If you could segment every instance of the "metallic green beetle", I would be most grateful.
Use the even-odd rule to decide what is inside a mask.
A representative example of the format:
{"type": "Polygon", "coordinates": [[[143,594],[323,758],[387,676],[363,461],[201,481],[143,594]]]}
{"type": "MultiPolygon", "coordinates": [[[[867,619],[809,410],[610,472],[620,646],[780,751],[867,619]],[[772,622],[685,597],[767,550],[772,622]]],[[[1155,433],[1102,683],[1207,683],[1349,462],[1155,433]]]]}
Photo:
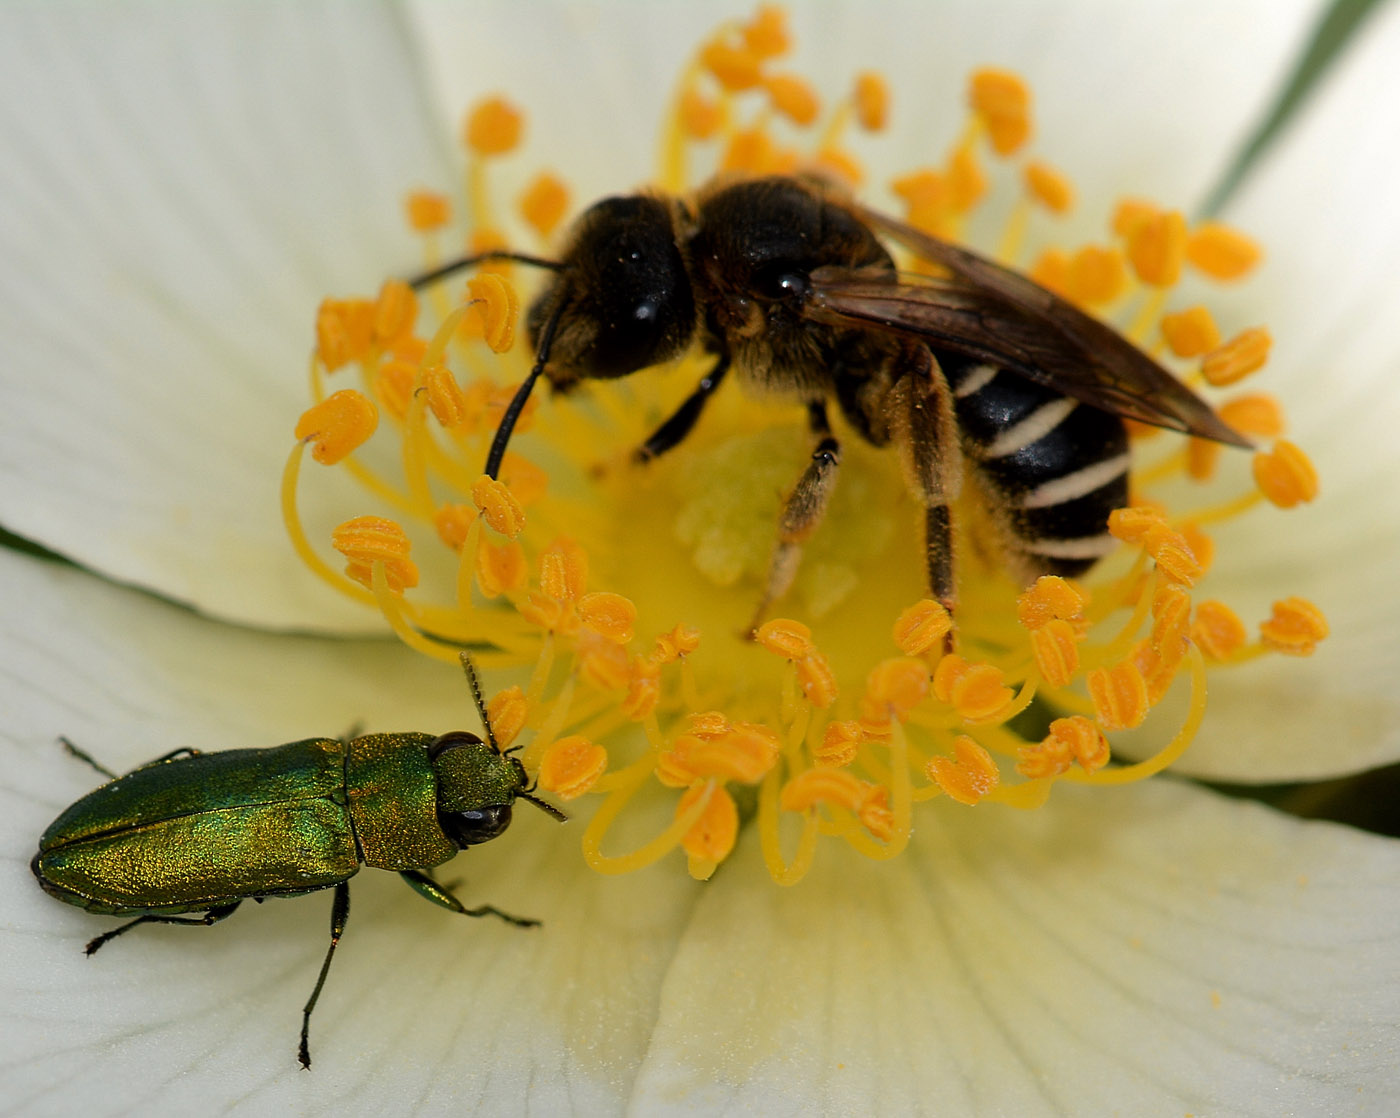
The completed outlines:
{"type": "Polygon", "coordinates": [[[303,1015],[298,1059],[309,1068],[308,1025],[349,913],[348,880],[364,865],[398,872],[420,895],[459,914],[478,917],[490,914],[522,927],[538,924],[485,905],[469,909],[427,873],[463,849],[499,837],[510,824],[514,799],[525,799],[562,821],[565,815],[533,796],[524,766],[497,745],[470,659],[461,657],[488,740],[469,732],[369,734],[345,742],[325,737],[270,748],[203,753],[183,748],[118,777],[63,739],[69,750],[113,779],[64,811],[44,833],[30,867],[46,893],[94,913],[136,918],[86,944],[89,956],[111,939],[144,922],[209,926],[230,916],[243,901],[334,888],[330,945],[303,1015]],[[177,915],[204,910],[200,918],[177,915]]]}

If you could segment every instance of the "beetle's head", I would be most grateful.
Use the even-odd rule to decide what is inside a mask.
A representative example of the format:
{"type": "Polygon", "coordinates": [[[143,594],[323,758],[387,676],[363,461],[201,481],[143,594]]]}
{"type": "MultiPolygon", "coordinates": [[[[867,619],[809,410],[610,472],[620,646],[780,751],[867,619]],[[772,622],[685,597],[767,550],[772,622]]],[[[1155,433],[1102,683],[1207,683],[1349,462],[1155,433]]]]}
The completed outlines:
{"type": "Polygon", "coordinates": [[[460,849],[494,839],[504,832],[511,822],[513,802],[526,788],[528,782],[526,772],[518,759],[498,753],[474,733],[458,731],[440,736],[428,749],[437,779],[437,813],[442,830],[460,849]]]}

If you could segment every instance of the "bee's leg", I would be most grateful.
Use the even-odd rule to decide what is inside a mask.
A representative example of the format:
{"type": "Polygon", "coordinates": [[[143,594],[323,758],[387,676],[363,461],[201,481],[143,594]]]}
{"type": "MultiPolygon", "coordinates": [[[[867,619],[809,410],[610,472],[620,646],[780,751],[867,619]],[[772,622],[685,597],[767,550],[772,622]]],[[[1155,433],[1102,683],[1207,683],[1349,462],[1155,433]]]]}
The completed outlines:
{"type": "Polygon", "coordinates": [[[797,572],[803,546],[822,521],[834,487],[840,459],[840,444],[831,431],[823,402],[809,403],[809,425],[818,442],[809,463],[785,502],[780,518],[777,542],[769,568],[766,588],[750,625],[750,633],[756,631],[771,604],[781,598],[790,588],[797,572]]]}
{"type": "Polygon", "coordinates": [[[436,881],[426,873],[418,870],[399,871],[402,878],[419,894],[429,900],[459,914],[475,917],[493,915],[507,922],[520,927],[531,927],[540,925],[539,920],[514,916],[489,905],[468,908],[444,885],[436,881]]]}
{"type": "Polygon", "coordinates": [[[952,537],[951,502],[957,498],[962,486],[962,461],[958,442],[953,395],[929,349],[921,346],[908,349],[902,359],[906,366],[899,372],[895,390],[905,398],[899,423],[907,426],[898,440],[908,481],[925,509],[925,550],[928,584],[932,595],[952,613],[956,598],[952,537]]]}
{"type": "Polygon", "coordinates": [[[645,442],[633,452],[633,460],[638,463],[649,462],[674,447],[692,430],[709,398],[719,386],[730,366],[729,355],[721,355],[693,392],[667,420],[661,424],[645,442]]]}
{"type": "Polygon", "coordinates": [[[348,884],[342,880],[335,887],[331,918],[331,940],[313,991],[304,1007],[298,1054],[299,1061],[304,1069],[309,1069],[311,1062],[309,1051],[309,1021],[325,982],[334,953],[348,920],[349,902],[348,884]]]}

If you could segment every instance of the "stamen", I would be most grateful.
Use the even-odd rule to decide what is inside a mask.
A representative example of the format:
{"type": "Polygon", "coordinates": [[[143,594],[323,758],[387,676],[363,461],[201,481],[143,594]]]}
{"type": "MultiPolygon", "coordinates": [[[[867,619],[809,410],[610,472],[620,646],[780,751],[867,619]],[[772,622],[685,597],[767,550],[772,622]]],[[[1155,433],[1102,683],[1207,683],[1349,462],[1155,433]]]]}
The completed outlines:
{"type": "Polygon", "coordinates": [[[1079,652],[1075,630],[1067,621],[1055,619],[1030,631],[1031,648],[1037,665],[1046,683],[1053,687],[1065,687],[1072,681],[1079,668],[1079,652]]]}
{"type": "Polygon", "coordinates": [[[1184,217],[1178,212],[1170,211],[1143,216],[1132,225],[1127,237],[1127,253],[1129,262],[1140,281],[1152,287],[1170,288],[1179,281],[1185,256],[1186,226],[1184,217]]]}
{"type": "Polygon", "coordinates": [[[741,33],[744,43],[750,52],[762,60],[786,54],[791,47],[791,37],[787,27],[787,12],[781,5],[761,5],[751,20],[743,26],[741,33]]]}
{"type": "Polygon", "coordinates": [[[450,429],[464,422],[467,412],[466,400],[451,370],[440,363],[423,370],[422,378],[429,408],[442,427],[450,429]]]}
{"type": "Polygon", "coordinates": [[[788,660],[797,661],[815,651],[810,628],[799,622],[787,619],[773,619],[761,625],[755,634],[754,640],[762,647],[788,660]]]}
{"type": "Polygon", "coordinates": [[[1042,628],[1054,619],[1073,621],[1081,616],[1088,599],[1086,594],[1073,582],[1059,576],[1042,576],[1030,587],[1017,598],[1017,617],[1021,625],[1031,630],[1042,628]]]}
{"type": "Polygon", "coordinates": [[[692,653],[700,646],[700,630],[678,624],[669,632],[660,636],[656,639],[652,657],[657,664],[668,664],[692,653]]]}
{"type": "Polygon", "coordinates": [[[1190,632],[1191,638],[1210,659],[1219,662],[1227,661],[1243,647],[1247,639],[1247,632],[1243,623],[1229,607],[1219,601],[1207,600],[1197,606],[1195,619],[1190,632]]]}
{"type": "Polygon", "coordinates": [[[594,592],[582,595],[578,601],[578,612],[583,623],[606,639],[619,644],[626,644],[632,640],[637,608],[629,599],[613,592],[594,592]]]}
{"type": "Polygon", "coordinates": [[[918,656],[940,645],[952,629],[952,619],[943,605],[931,599],[925,599],[902,611],[893,628],[893,637],[896,645],[908,656],[918,656]]]}
{"type": "Polygon", "coordinates": [[[690,138],[701,141],[710,139],[719,133],[727,121],[728,115],[725,104],[705,98],[699,91],[688,89],[682,94],[678,111],[680,128],[690,138]]]}
{"type": "Polygon", "coordinates": [[[1068,296],[1074,301],[1085,306],[1102,306],[1113,302],[1126,292],[1128,281],[1127,267],[1122,253],[1116,249],[1090,245],[1077,250],[1069,259],[1065,283],[1068,296]]]}
{"type": "Polygon", "coordinates": [[[1261,639],[1265,646],[1275,651],[1294,656],[1310,656],[1316,649],[1317,644],[1329,635],[1329,628],[1325,617],[1318,607],[1306,599],[1294,596],[1274,603],[1272,617],[1260,625],[1261,639]]]}
{"type": "Polygon", "coordinates": [[[527,723],[531,707],[522,689],[516,684],[499,692],[487,703],[487,714],[498,745],[503,749],[509,746],[527,723]]]}
{"type": "Polygon", "coordinates": [[[1215,349],[1220,345],[1220,333],[1208,309],[1202,306],[1194,306],[1180,312],[1164,315],[1160,323],[1163,336],[1172,354],[1182,358],[1198,357],[1215,349]]]}
{"type": "Polygon", "coordinates": [[[520,198],[520,214],[541,238],[548,238],[558,226],[569,207],[569,193],[566,186],[558,177],[548,173],[540,173],[530,184],[520,198]]]}
{"type": "Polygon", "coordinates": [[[300,441],[312,441],[312,458],[322,465],[334,465],[365,443],[373,434],[378,424],[378,412],[371,400],[354,390],[341,390],[329,396],[303,413],[294,430],[294,436],[300,441]]]}
{"type": "Polygon", "coordinates": [[[985,748],[968,736],[959,736],[954,740],[955,760],[939,756],[931,758],[926,766],[926,773],[951,799],[968,806],[974,806],[1000,783],[1000,774],[995,761],[985,748]]]}
{"type": "Polygon", "coordinates": [[[883,661],[870,671],[867,677],[865,693],[862,702],[862,715],[864,720],[871,723],[887,722],[891,718],[902,720],[929,694],[931,679],[928,666],[921,660],[913,658],[897,658],[883,661]]]}
{"type": "Polygon", "coordinates": [[[1319,493],[1319,480],[1315,467],[1301,449],[1287,440],[1279,440],[1271,452],[1261,452],[1253,458],[1253,474],[1256,484],[1267,499],[1276,506],[1285,509],[1314,500],[1319,493]]]}
{"type": "Polygon", "coordinates": [[[701,63],[724,89],[730,93],[738,93],[758,86],[762,80],[761,59],[751,48],[735,46],[719,40],[713,40],[700,50],[699,58],[701,63]]]}
{"type": "Polygon", "coordinates": [[[487,524],[495,531],[514,540],[524,528],[524,513],[510,490],[501,482],[482,474],[473,484],[471,490],[472,501],[487,524]]]}
{"type": "Polygon", "coordinates": [[[407,223],[413,231],[421,233],[433,232],[446,226],[451,221],[451,206],[446,196],[436,192],[421,190],[410,193],[405,201],[405,207],[407,223]]]}
{"type": "Polygon", "coordinates": [[[805,697],[817,708],[824,709],[830,707],[835,701],[839,694],[835,675],[827,658],[819,652],[815,651],[795,662],[797,681],[805,697]]]}
{"type": "Polygon", "coordinates": [[[1030,111],[1030,92],[1024,81],[1017,75],[1008,71],[985,68],[975,72],[970,81],[968,94],[970,107],[985,124],[994,150],[1001,156],[1012,155],[1029,139],[1031,130],[1030,111]]]}
{"type": "Polygon", "coordinates": [[[1282,407],[1275,398],[1263,394],[1251,394],[1225,402],[1217,409],[1221,419],[1242,433],[1263,438],[1276,438],[1284,432],[1285,422],[1282,407]]]}
{"type": "Polygon", "coordinates": [[[1205,222],[1190,234],[1186,249],[1187,259],[1199,270],[1216,281],[1227,282],[1242,278],[1256,267],[1263,253],[1256,242],[1239,231],[1217,222],[1205,222]]]}
{"type": "Polygon", "coordinates": [[[481,319],[484,339],[493,352],[501,353],[508,351],[513,345],[518,309],[518,297],[513,286],[498,274],[483,271],[467,282],[468,296],[481,319]]]}
{"type": "Polygon", "coordinates": [[[938,699],[953,706],[964,721],[974,724],[1000,721],[1008,712],[1015,698],[1014,692],[1004,684],[1002,671],[989,663],[970,663],[958,654],[948,654],[941,659],[934,673],[933,690],[938,699]]]}
{"type": "Polygon", "coordinates": [[[1070,210],[1074,201],[1074,193],[1072,185],[1064,175],[1043,162],[1035,161],[1027,164],[1024,171],[1025,190],[1031,197],[1053,213],[1064,214],[1070,210]]]}
{"type": "Polygon", "coordinates": [[[876,132],[883,130],[887,124],[890,98],[887,84],[879,73],[872,71],[864,71],[857,76],[853,97],[853,105],[857,123],[865,132],[876,132]]]}
{"type": "Polygon", "coordinates": [[[677,819],[685,818],[688,812],[701,802],[702,797],[708,798],[700,816],[685,833],[681,843],[689,858],[688,870],[696,880],[708,880],[716,868],[731,852],[737,839],[738,827],[738,811],[733,799],[725,789],[707,783],[695,785],[682,796],[677,806],[677,819]]]}
{"type": "Polygon", "coordinates": [[[822,742],[814,751],[814,757],[818,764],[844,768],[856,759],[860,745],[869,740],[860,722],[853,720],[828,723],[824,731],[822,742]]]}
{"type": "Polygon", "coordinates": [[[542,757],[538,774],[538,786],[566,801],[575,799],[592,789],[607,768],[608,756],[604,748],[578,735],[571,735],[554,741],[547,749],[542,757]]]}
{"type": "Polygon", "coordinates": [[[491,97],[476,105],[469,113],[466,122],[463,137],[466,148],[480,156],[497,156],[510,152],[518,145],[523,131],[523,118],[520,112],[502,97],[491,97]]]}
{"type": "Polygon", "coordinates": [[[1048,735],[1040,744],[1018,749],[1017,772],[1030,779],[1052,778],[1068,772],[1072,764],[1077,762],[1085,772],[1093,772],[1103,767],[1110,758],[1110,746],[1102,730],[1092,721],[1082,716],[1078,715],[1051,721],[1048,735]]]}
{"type": "Polygon", "coordinates": [[[418,585],[418,568],[409,558],[411,544],[403,528],[394,521],[374,516],[361,516],[343,523],[332,531],[332,546],[348,559],[345,575],[367,588],[371,587],[372,568],[377,564],[383,567],[390,590],[399,595],[405,588],[418,585]]]}
{"type": "Polygon", "coordinates": [[[1097,669],[1087,673],[1086,682],[1100,725],[1107,730],[1131,729],[1143,723],[1150,705],[1146,682],[1140,670],[1133,661],[1124,661],[1108,669],[1097,669]]]}
{"type": "Polygon", "coordinates": [[[774,109],[800,127],[808,126],[815,120],[820,110],[820,103],[815,93],[805,80],[791,74],[769,75],[763,79],[763,85],[774,109]]]}
{"type": "Polygon", "coordinates": [[[1263,367],[1267,360],[1271,346],[1271,337],[1268,331],[1262,328],[1252,328],[1244,331],[1229,341],[1213,350],[1204,357],[1201,364],[1201,374],[1207,382],[1216,387],[1223,387],[1234,383],[1263,367]]]}

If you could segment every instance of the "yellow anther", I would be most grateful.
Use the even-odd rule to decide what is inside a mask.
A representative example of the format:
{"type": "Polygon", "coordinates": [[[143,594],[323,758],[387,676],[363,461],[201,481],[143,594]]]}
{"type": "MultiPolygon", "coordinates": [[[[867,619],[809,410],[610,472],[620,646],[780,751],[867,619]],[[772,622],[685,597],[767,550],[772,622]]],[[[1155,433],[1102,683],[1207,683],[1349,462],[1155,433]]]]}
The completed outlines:
{"type": "Polygon", "coordinates": [[[1007,712],[1014,699],[1014,693],[1005,684],[1001,670],[988,663],[970,663],[958,654],[949,654],[940,661],[934,675],[933,688],[938,699],[952,706],[965,721],[976,723],[995,722],[1007,712]]]}
{"type": "Polygon", "coordinates": [[[1144,549],[1156,563],[1159,571],[1172,581],[1188,587],[1201,577],[1202,568],[1183,534],[1163,523],[1147,531],[1141,542],[1144,549]]]}
{"type": "Polygon", "coordinates": [[[1161,651],[1156,650],[1150,641],[1141,641],[1135,647],[1132,654],[1132,660],[1142,677],[1147,696],[1147,705],[1151,707],[1159,703],[1169,689],[1190,645],[1183,639],[1162,646],[1161,651]]]}
{"type": "Polygon", "coordinates": [[[1151,611],[1154,621],[1149,640],[1152,649],[1166,657],[1178,657],[1183,643],[1189,635],[1192,603],[1189,594],[1178,585],[1168,582],[1161,585],[1153,596],[1151,611]]]}
{"type": "Polygon", "coordinates": [[[636,616],[636,607],[631,600],[619,594],[608,592],[594,592],[582,595],[578,601],[578,610],[580,618],[585,625],[608,640],[620,644],[631,642],[636,616]]]}
{"type": "Polygon", "coordinates": [[[659,664],[667,664],[692,653],[699,647],[701,631],[679,624],[669,632],[657,637],[652,654],[652,659],[659,664]]]}
{"type": "Polygon", "coordinates": [[[493,352],[500,353],[508,351],[513,344],[518,310],[518,297],[513,286],[500,275],[483,271],[467,282],[467,294],[475,311],[481,318],[484,339],[493,352]]]}
{"type": "Polygon", "coordinates": [[[1146,221],[1159,215],[1161,209],[1153,203],[1144,199],[1126,198],[1120,201],[1115,208],[1111,221],[1111,229],[1118,236],[1126,240],[1131,238],[1136,230],[1146,221]]]}
{"type": "Polygon", "coordinates": [[[945,176],[937,170],[923,168],[896,178],[890,184],[890,190],[911,208],[930,205],[947,206],[948,186],[945,176]]]}
{"type": "Polygon", "coordinates": [[[440,363],[423,370],[422,378],[429,408],[443,428],[452,428],[461,424],[466,416],[466,400],[451,370],[440,363]]]}
{"type": "Polygon", "coordinates": [[[1213,538],[1208,535],[1195,523],[1187,523],[1182,525],[1181,532],[1197,562],[1202,575],[1208,572],[1212,564],[1215,553],[1215,544],[1213,538]]]}
{"type": "Polygon", "coordinates": [[[542,237],[548,237],[559,224],[568,208],[569,200],[568,190],[563,181],[553,174],[543,172],[536,176],[520,197],[519,210],[526,223],[542,237]]]}
{"type": "Polygon", "coordinates": [[[319,305],[316,322],[317,355],[330,373],[352,361],[360,360],[368,356],[373,340],[374,304],[365,299],[338,300],[326,299],[319,305]]]}
{"type": "Polygon", "coordinates": [[[1247,631],[1242,621],[1229,607],[1219,601],[1207,600],[1197,606],[1195,620],[1191,628],[1191,638],[1208,658],[1218,661],[1227,660],[1243,647],[1248,637],[1247,631]]]}
{"type": "Polygon", "coordinates": [[[763,79],[763,86],[774,109],[797,125],[805,127],[815,120],[820,110],[819,100],[810,85],[802,78],[789,74],[769,75],[763,79]]]}
{"type": "Polygon", "coordinates": [[[864,168],[857,158],[847,150],[833,146],[826,146],[817,152],[814,161],[816,167],[852,187],[861,186],[865,176],[864,168]]]}
{"type": "Polygon", "coordinates": [[[548,488],[549,476],[546,470],[532,461],[508,450],[502,460],[500,478],[508,487],[522,507],[527,507],[544,497],[548,488]]]}
{"type": "Polygon", "coordinates": [[[1278,507],[1288,509],[1315,499],[1319,491],[1319,479],[1315,468],[1304,452],[1294,444],[1286,440],[1279,440],[1271,452],[1259,452],[1253,459],[1253,474],[1256,485],[1268,500],[1278,507]]]}
{"type": "Polygon", "coordinates": [[[510,539],[515,539],[523,528],[525,520],[523,510],[504,483],[482,474],[471,486],[472,501],[489,527],[510,539]]]}
{"type": "Polygon", "coordinates": [[[336,464],[366,442],[377,428],[378,412],[372,401],[356,390],[341,390],[332,394],[303,413],[294,430],[294,437],[301,441],[312,440],[312,458],[324,465],[336,464]]]}
{"type": "Polygon", "coordinates": [[[888,659],[876,665],[868,675],[862,705],[863,714],[873,717],[893,717],[901,720],[928,695],[931,683],[928,665],[924,661],[910,657],[888,659]]]}
{"type": "Polygon", "coordinates": [[[850,764],[858,756],[859,746],[867,739],[861,723],[853,720],[829,723],[825,728],[821,744],[814,749],[814,757],[819,764],[837,767],[843,767],[850,764]]]}
{"type": "Polygon", "coordinates": [[[853,98],[853,104],[857,122],[864,131],[874,132],[883,130],[887,123],[890,100],[888,86],[882,75],[872,71],[866,71],[857,75],[853,98]]]}
{"type": "Polygon", "coordinates": [[[718,40],[713,40],[701,49],[700,62],[727,92],[735,93],[754,88],[761,82],[761,59],[751,48],[735,46],[718,40]]]}
{"type": "Polygon", "coordinates": [[[690,715],[690,732],[698,738],[714,740],[733,732],[734,726],[723,712],[715,711],[695,712],[690,715]]]}
{"type": "Polygon", "coordinates": [[[373,307],[372,329],[374,340],[381,345],[389,345],[413,330],[416,321],[418,308],[417,297],[407,283],[395,279],[384,282],[373,307]]]}
{"type": "Polygon", "coordinates": [[[971,148],[959,148],[950,158],[946,171],[946,180],[948,187],[948,206],[953,213],[964,214],[971,210],[986,193],[988,187],[987,178],[971,148]]]}
{"type": "MultiPolygon", "coordinates": [[[[519,384],[492,387],[487,397],[484,419],[488,429],[495,430],[499,425],[506,409],[519,388],[519,384]]],[[[527,400],[519,415],[515,428],[517,434],[526,432],[532,426],[540,397],[535,396],[527,400]]]]}
{"type": "Polygon", "coordinates": [[[663,751],[658,755],[653,774],[662,785],[673,788],[688,788],[699,778],[697,773],[691,768],[688,759],[691,746],[698,740],[692,736],[682,734],[674,740],[670,749],[663,751]]]}
{"type": "Polygon", "coordinates": [[[1244,330],[1229,341],[1208,353],[1201,361],[1201,375],[1211,384],[1217,387],[1233,384],[1262,367],[1267,361],[1271,347],[1271,336],[1266,329],[1257,327],[1244,330]]]}
{"type": "Polygon", "coordinates": [[[806,698],[816,707],[825,709],[834,703],[839,693],[836,678],[829,662],[822,653],[814,651],[796,662],[796,672],[798,684],[806,698]]]}
{"type": "Polygon", "coordinates": [[[587,581],[588,569],[587,555],[581,546],[569,539],[559,539],[550,545],[540,556],[540,586],[543,593],[559,602],[576,602],[584,593],[587,581]]]}
{"type": "Polygon", "coordinates": [[[780,56],[790,50],[791,38],[787,26],[787,13],[780,5],[763,5],[758,8],[753,17],[742,29],[742,37],[750,52],[762,59],[780,56]]]}
{"type": "Polygon", "coordinates": [[[1146,539],[1148,533],[1165,526],[1166,522],[1161,512],[1154,508],[1139,505],[1115,510],[1109,515],[1108,524],[1109,533],[1127,544],[1140,544],[1146,539]]]}
{"type": "Polygon", "coordinates": [[[600,689],[606,691],[623,691],[630,685],[632,675],[630,658],[623,646],[592,630],[584,629],[579,636],[575,651],[579,674],[600,689]]]}
{"type": "Polygon", "coordinates": [[[1111,757],[1109,744],[1101,729],[1092,721],[1082,716],[1074,716],[1051,721],[1049,735],[1038,745],[1023,748],[1018,751],[1017,773],[1032,779],[1061,775],[1076,761],[1085,771],[1092,772],[1103,767],[1111,757]]]}
{"type": "Polygon", "coordinates": [[[871,835],[882,842],[889,842],[894,832],[895,816],[889,805],[889,796],[888,789],[881,785],[868,785],[864,799],[856,810],[857,818],[871,835]]]}
{"type": "Polygon", "coordinates": [[[538,776],[538,786],[566,801],[574,799],[589,791],[606,770],[609,758],[604,748],[578,735],[570,735],[556,741],[549,746],[541,760],[538,776]]]}
{"type": "Polygon", "coordinates": [[[1098,669],[1088,672],[1086,679],[1088,689],[1100,726],[1107,730],[1131,729],[1141,724],[1149,708],[1147,684],[1138,666],[1130,660],[1126,660],[1108,669],[1098,669]]]}
{"type": "Polygon", "coordinates": [[[1245,276],[1256,266],[1262,254],[1259,244],[1246,235],[1221,223],[1209,221],[1204,223],[1191,233],[1186,248],[1187,258],[1193,266],[1209,277],[1218,281],[1231,281],[1245,276]]]}
{"type": "Polygon", "coordinates": [[[828,766],[819,766],[802,772],[785,784],[780,796],[780,805],[783,810],[795,812],[808,811],[819,804],[826,803],[854,812],[858,811],[876,786],[861,780],[845,769],[828,766]]]}
{"type": "Polygon", "coordinates": [[[497,693],[487,704],[487,716],[498,745],[504,748],[510,745],[526,725],[529,713],[529,703],[521,687],[514,685],[497,693]]]}
{"type": "Polygon", "coordinates": [[[1030,643],[1035,660],[1046,683],[1053,687],[1065,687],[1071,682],[1080,665],[1077,637],[1074,627],[1064,620],[1054,619],[1030,631],[1030,643]]]}
{"type": "Polygon", "coordinates": [[[940,644],[952,629],[952,619],[947,610],[942,604],[931,599],[925,599],[907,608],[900,614],[893,627],[893,639],[898,648],[908,656],[917,656],[940,644]]]}
{"type": "Polygon", "coordinates": [[[929,759],[925,769],[926,773],[952,800],[973,807],[989,792],[999,784],[999,771],[995,761],[985,748],[967,736],[958,736],[954,742],[955,759],[939,756],[929,759]]]}
{"type": "Polygon", "coordinates": [[[423,338],[412,335],[403,335],[396,339],[389,347],[390,355],[394,358],[410,362],[416,365],[421,363],[427,352],[428,344],[423,338]]]}
{"type": "Polygon", "coordinates": [[[761,780],[772,768],[779,756],[781,744],[776,734],[768,728],[753,723],[742,723],[729,734],[717,739],[689,737],[683,760],[697,776],[754,784],[761,780]]]}
{"type": "Polygon", "coordinates": [[[1017,614],[1019,622],[1028,629],[1033,630],[1043,627],[1053,619],[1073,621],[1080,617],[1088,599],[1084,591],[1072,581],[1058,576],[1042,576],[1017,598],[1017,614]]]}
{"type": "Polygon", "coordinates": [[[446,196],[436,192],[421,190],[410,193],[405,200],[405,211],[408,224],[413,231],[423,233],[429,232],[445,227],[451,219],[450,203],[446,196]]]}
{"type": "Polygon", "coordinates": [[[1205,481],[1213,477],[1223,449],[1218,442],[1191,437],[1186,446],[1186,474],[1195,481],[1205,481]]]}
{"type": "MultiPolygon", "coordinates": [[[[514,594],[524,589],[528,579],[528,563],[524,550],[517,540],[506,540],[499,545],[483,539],[476,553],[475,570],[477,584],[485,598],[494,598],[502,594],[514,594]]],[[[467,506],[455,506],[465,510],[467,506]]]]}
{"type": "Polygon", "coordinates": [[[417,382],[418,366],[394,358],[383,363],[374,377],[373,388],[381,406],[397,419],[404,419],[417,382]]]}
{"type": "Polygon", "coordinates": [[[454,503],[445,503],[433,513],[433,523],[440,540],[451,550],[458,551],[464,546],[470,529],[478,514],[473,506],[454,503]]]}
{"type": "Polygon", "coordinates": [[[1074,188],[1066,176],[1043,162],[1033,161],[1026,165],[1024,172],[1025,187],[1028,195],[1053,213],[1062,214],[1068,212],[1074,201],[1074,188]]]}
{"type": "Polygon", "coordinates": [[[519,143],[523,129],[523,115],[502,97],[494,96],[481,101],[468,113],[463,132],[463,139],[467,149],[480,156],[497,156],[513,150],[519,143]]]}
{"type": "Polygon", "coordinates": [[[722,103],[709,99],[695,89],[686,89],[682,95],[679,108],[680,126],[685,135],[696,140],[708,140],[717,134],[726,122],[727,114],[722,103]]]}
{"type": "MultiPolygon", "coordinates": [[[[507,251],[510,243],[500,230],[489,226],[479,226],[468,236],[467,249],[470,255],[477,256],[493,252],[507,251]]],[[[492,261],[478,265],[478,273],[510,274],[511,261],[492,261]]],[[[479,324],[479,320],[469,318],[464,321],[464,325],[475,322],[479,324]]]]}
{"type": "Polygon", "coordinates": [[[1055,248],[1047,248],[1038,255],[1028,271],[1028,276],[1039,285],[1067,298],[1072,298],[1070,287],[1071,258],[1063,251],[1055,248]]]}
{"type": "Polygon", "coordinates": [[[1134,272],[1142,282],[1150,286],[1164,288],[1171,287],[1179,281],[1185,256],[1186,226],[1184,217],[1177,211],[1165,211],[1146,217],[1133,227],[1127,238],[1127,255],[1134,272]]]}
{"type": "Polygon", "coordinates": [[[529,623],[547,632],[571,635],[576,632],[578,627],[577,616],[572,603],[565,603],[542,593],[531,591],[525,600],[517,605],[518,612],[529,623]]]}
{"type": "Polygon", "coordinates": [[[743,129],[733,133],[720,162],[720,170],[752,174],[764,173],[770,170],[776,157],[776,149],[770,137],[763,131],[756,129],[743,129]]]}
{"type": "Polygon", "coordinates": [[[1198,357],[1213,350],[1220,345],[1220,332],[1210,312],[1206,307],[1198,305],[1182,311],[1164,315],[1159,324],[1168,347],[1175,356],[1183,358],[1198,357]]]}
{"type": "Polygon", "coordinates": [[[986,125],[994,150],[1002,156],[1011,154],[1021,147],[1030,136],[1030,91],[1025,82],[1016,74],[1002,70],[984,68],[973,73],[969,87],[969,105],[986,125]]]}
{"type": "Polygon", "coordinates": [[[761,647],[788,660],[798,661],[815,650],[810,628],[799,622],[788,619],[773,619],[761,625],[753,637],[761,647]]]}
{"type": "MultiPolygon", "coordinates": [[[[714,787],[708,803],[699,819],[687,832],[681,840],[681,846],[692,861],[692,872],[696,862],[707,865],[710,872],[730,854],[736,841],[738,829],[738,813],[734,800],[723,787],[714,787]]],[[[702,783],[692,786],[681,798],[676,809],[676,818],[684,816],[711,787],[702,783]]]]}
{"type": "Polygon", "coordinates": [[[383,563],[388,587],[393,593],[401,593],[403,589],[417,585],[419,572],[409,557],[411,544],[402,527],[392,520],[364,515],[343,523],[333,530],[331,540],[333,547],[347,558],[346,576],[367,587],[372,587],[373,567],[378,563],[383,563]]]}
{"type": "Polygon", "coordinates": [[[1329,626],[1323,613],[1311,601],[1295,596],[1273,603],[1271,618],[1260,625],[1260,634],[1264,645],[1278,652],[1299,656],[1311,655],[1319,642],[1329,635],[1329,626]]]}
{"type": "Polygon", "coordinates": [[[1265,394],[1251,394],[1238,397],[1222,404],[1218,410],[1220,417],[1228,424],[1244,434],[1265,438],[1275,438],[1282,434],[1286,425],[1283,410],[1277,399],[1265,394]]]}
{"type": "Polygon", "coordinates": [[[644,720],[653,712],[660,698],[660,667],[636,656],[632,663],[632,673],[627,692],[620,704],[620,709],[625,716],[634,721],[644,720]]]}
{"type": "Polygon", "coordinates": [[[1097,306],[1109,303],[1120,297],[1126,289],[1128,281],[1127,267],[1122,253],[1117,249],[1089,245],[1078,250],[1068,259],[1067,292],[1072,301],[1089,306],[1097,306]]]}

